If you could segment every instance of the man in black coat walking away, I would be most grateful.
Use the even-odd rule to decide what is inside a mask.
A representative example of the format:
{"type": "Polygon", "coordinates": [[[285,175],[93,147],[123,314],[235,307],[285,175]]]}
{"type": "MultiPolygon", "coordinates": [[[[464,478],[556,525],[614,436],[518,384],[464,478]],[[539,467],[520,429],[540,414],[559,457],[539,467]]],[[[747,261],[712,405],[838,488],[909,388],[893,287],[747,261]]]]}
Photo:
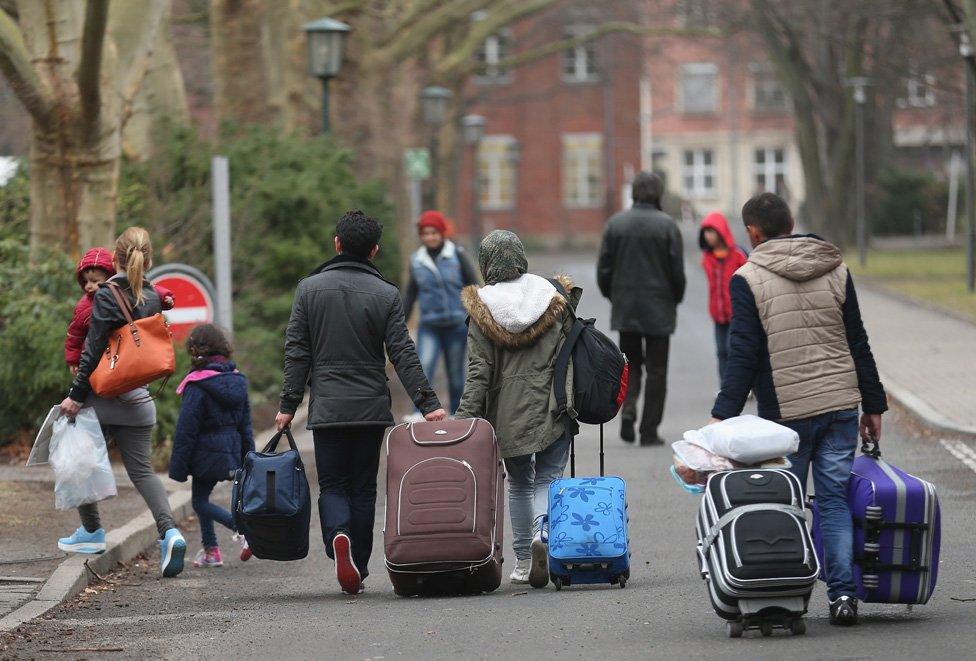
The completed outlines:
{"type": "Polygon", "coordinates": [[[664,443],[657,433],[662,419],[666,394],[669,341],[676,324],[676,307],[682,301],[686,285],[681,234],[675,222],[662,211],[663,182],[656,174],[641,172],[632,183],[633,208],[614,215],[608,222],[603,237],[597,269],[597,281],[602,294],[612,302],[611,328],[620,332],[620,347],[630,362],[630,385],[621,416],[621,438],[627,442],[634,442],[638,400],[641,388],[642,367],[647,374],[643,412],[640,422],[640,445],[656,445],[664,443]]]}
{"type": "Polygon", "coordinates": [[[306,383],[311,387],[307,427],[313,431],[320,494],[318,502],[323,538],[328,556],[335,560],[336,576],[344,593],[362,593],[372,547],[378,463],[385,428],[394,424],[386,372],[387,354],[416,407],[432,422],[447,417],[421,368],[414,344],[407,331],[398,288],[384,279],[372,261],[378,251],[382,224],[358,210],[343,214],[337,225],[335,243],[337,255],[299,283],[286,333],[284,380],[276,426],[280,430],[289,425],[303,399],[306,383]]]}

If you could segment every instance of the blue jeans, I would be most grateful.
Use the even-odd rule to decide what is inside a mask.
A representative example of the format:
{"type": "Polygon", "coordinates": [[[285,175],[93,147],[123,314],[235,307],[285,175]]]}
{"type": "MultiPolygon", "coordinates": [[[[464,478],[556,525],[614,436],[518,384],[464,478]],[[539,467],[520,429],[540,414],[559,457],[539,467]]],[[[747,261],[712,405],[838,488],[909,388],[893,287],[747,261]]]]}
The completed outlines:
{"type": "Polygon", "coordinates": [[[334,559],[332,544],[334,536],[341,531],[348,534],[352,543],[351,554],[362,580],[368,575],[368,565],[372,550],[377,490],[377,474],[382,443],[385,431],[383,427],[366,426],[362,427],[334,427],[313,430],[319,489],[318,507],[323,539],[328,557],[334,559]]]}
{"type": "Polygon", "coordinates": [[[192,505],[199,521],[202,543],[205,548],[212,548],[218,546],[214,525],[215,521],[232,531],[237,532],[232,514],[223,508],[210,502],[210,496],[218,481],[194,478],[191,485],[192,505]]]}
{"type": "Polygon", "coordinates": [[[834,600],[842,596],[856,597],[853,569],[853,530],[852,515],[847,502],[847,488],[858,440],[858,413],[857,408],[826,413],[811,418],[781,423],[797,431],[800,438],[799,450],[788,458],[792,463],[791,471],[799,478],[805,493],[808,469],[812,465],[816,501],[820,512],[828,599],[834,600]]]}
{"type": "Polygon", "coordinates": [[[563,435],[542,451],[532,454],[508,458],[504,460],[509,482],[509,504],[512,522],[514,551],[518,560],[526,559],[531,556],[530,547],[534,533],[540,528],[548,511],[548,489],[553,481],[562,477],[568,458],[570,443],[570,435],[563,435]]]}
{"type": "Polygon", "coordinates": [[[717,353],[720,388],[729,354],[730,342],[730,324],[721,324],[715,323],[715,330],[716,352],[717,353]]]}
{"type": "Polygon", "coordinates": [[[450,397],[450,414],[457,410],[463,392],[466,365],[465,364],[467,337],[467,326],[463,323],[456,326],[444,327],[419,325],[417,347],[420,360],[427,379],[433,384],[438,363],[442,352],[445,358],[450,397]]]}

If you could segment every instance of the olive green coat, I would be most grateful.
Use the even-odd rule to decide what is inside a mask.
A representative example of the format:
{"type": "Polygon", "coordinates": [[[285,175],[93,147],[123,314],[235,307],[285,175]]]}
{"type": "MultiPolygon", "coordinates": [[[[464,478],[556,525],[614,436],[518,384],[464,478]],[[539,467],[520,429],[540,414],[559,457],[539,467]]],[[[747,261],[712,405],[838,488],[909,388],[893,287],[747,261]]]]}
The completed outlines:
{"type": "MultiPolygon", "coordinates": [[[[467,287],[462,293],[462,301],[470,316],[468,336],[468,364],[466,384],[456,417],[479,417],[487,419],[494,427],[502,456],[508,458],[540,452],[566,433],[566,417],[559,414],[553,391],[554,364],[556,355],[573,323],[576,307],[583,292],[567,278],[559,277],[559,281],[570,294],[569,305],[563,296],[555,294],[546,312],[533,324],[520,333],[512,333],[497,323],[473,286],[467,287]]],[[[574,432],[576,412],[572,408],[572,364],[570,364],[567,386],[567,399],[574,432]]]]}

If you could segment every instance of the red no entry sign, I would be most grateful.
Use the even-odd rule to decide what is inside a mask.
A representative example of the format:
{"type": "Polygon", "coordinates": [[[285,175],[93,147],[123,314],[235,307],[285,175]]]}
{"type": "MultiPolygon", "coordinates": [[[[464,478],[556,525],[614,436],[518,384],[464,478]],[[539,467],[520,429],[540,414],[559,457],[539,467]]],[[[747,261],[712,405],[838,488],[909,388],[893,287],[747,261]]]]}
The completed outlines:
{"type": "Polygon", "coordinates": [[[152,283],[167,288],[173,293],[175,300],[175,308],[164,312],[174,337],[178,342],[184,340],[196,325],[213,322],[215,312],[213,286],[208,278],[195,268],[182,264],[167,264],[153,269],[149,275],[152,283]]]}

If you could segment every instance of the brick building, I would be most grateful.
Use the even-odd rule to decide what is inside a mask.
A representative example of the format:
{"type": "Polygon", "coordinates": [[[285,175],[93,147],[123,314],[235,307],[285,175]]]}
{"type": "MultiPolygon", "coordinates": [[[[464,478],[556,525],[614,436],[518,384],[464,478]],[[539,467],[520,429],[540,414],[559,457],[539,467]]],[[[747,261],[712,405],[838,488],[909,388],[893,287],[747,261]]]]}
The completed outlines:
{"type": "MultiPolygon", "coordinates": [[[[478,151],[481,217],[484,230],[506,228],[553,243],[585,242],[600,233],[605,218],[622,207],[624,190],[637,170],[650,164],[640,156],[650,152],[641,148],[640,88],[644,70],[643,39],[631,34],[614,34],[552,55],[510,71],[501,71],[491,65],[504,59],[582,33],[606,21],[616,19],[638,21],[636,3],[580,3],[574,7],[562,7],[521,22],[487,40],[479,55],[484,68],[468,87],[468,111],[486,117],[485,134],[478,151]]],[[[456,217],[461,233],[469,233],[472,215],[472,148],[466,148],[458,175],[458,201],[456,217]]]]}

